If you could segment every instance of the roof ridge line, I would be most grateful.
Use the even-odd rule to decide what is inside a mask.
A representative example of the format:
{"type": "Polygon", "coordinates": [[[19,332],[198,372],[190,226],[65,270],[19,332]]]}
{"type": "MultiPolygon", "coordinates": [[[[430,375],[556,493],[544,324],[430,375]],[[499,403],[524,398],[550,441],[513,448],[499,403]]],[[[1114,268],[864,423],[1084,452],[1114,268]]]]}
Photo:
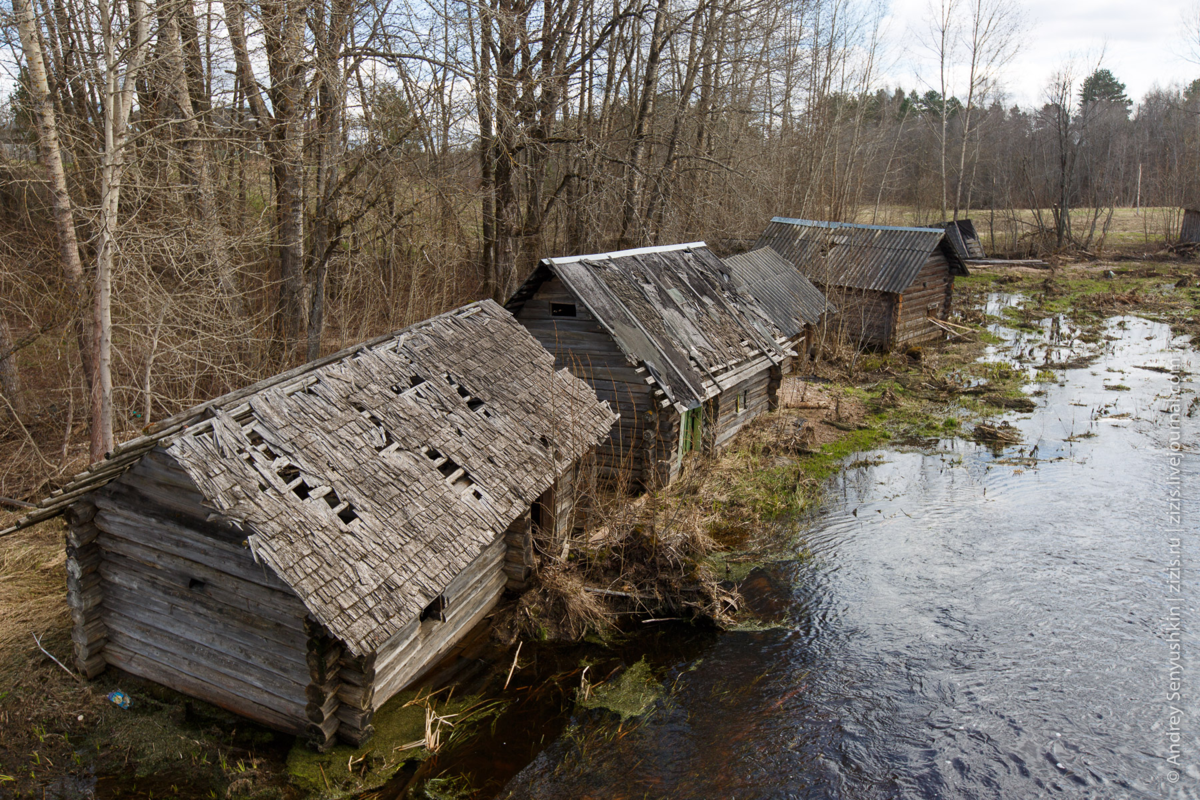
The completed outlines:
{"type": "Polygon", "coordinates": [[[914,231],[946,234],[944,228],[923,227],[915,226],[891,226],[830,221],[810,220],[805,219],[781,217],[776,216],[771,219],[772,223],[780,223],[832,229],[843,228],[849,228],[871,230],[898,231],[914,231]]]}
{"type": "Polygon", "coordinates": [[[668,252],[707,247],[706,241],[696,241],[688,243],[669,245],[652,246],[595,254],[546,258],[542,259],[542,263],[548,263],[553,265],[574,263],[585,260],[606,260],[645,254],[668,252]]]}

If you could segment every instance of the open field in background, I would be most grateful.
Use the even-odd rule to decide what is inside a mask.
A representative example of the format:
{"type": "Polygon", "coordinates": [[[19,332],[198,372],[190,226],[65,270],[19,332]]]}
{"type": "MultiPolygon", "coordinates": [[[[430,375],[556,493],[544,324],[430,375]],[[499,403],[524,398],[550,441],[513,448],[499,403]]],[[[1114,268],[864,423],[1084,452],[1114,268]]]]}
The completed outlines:
{"type": "MultiPolygon", "coordinates": [[[[995,254],[1036,252],[1040,214],[1041,224],[1053,236],[1054,217],[1050,208],[1036,212],[1029,209],[976,209],[960,212],[959,217],[972,219],[988,254],[995,254]]],[[[1137,209],[1123,207],[1114,209],[1100,250],[1149,248],[1152,252],[1175,240],[1179,233],[1183,208],[1162,206],[1137,209]]],[[[937,226],[941,219],[939,210],[930,211],[908,207],[883,205],[876,211],[873,206],[861,209],[855,218],[857,223],[906,226],[937,226]]],[[[1097,252],[1108,211],[1088,208],[1078,208],[1071,211],[1072,231],[1076,240],[1083,243],[1096,220],[1090,244],[1091,252],[1097,252]]]]}

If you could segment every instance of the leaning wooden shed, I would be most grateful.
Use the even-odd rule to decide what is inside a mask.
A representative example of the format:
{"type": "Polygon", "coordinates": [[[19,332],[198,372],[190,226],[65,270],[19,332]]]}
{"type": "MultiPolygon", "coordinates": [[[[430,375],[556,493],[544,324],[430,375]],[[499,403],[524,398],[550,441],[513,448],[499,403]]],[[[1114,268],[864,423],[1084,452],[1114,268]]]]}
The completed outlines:
{"type": "Polygon", "coordinates": [[[816,329],[826,321],[827,316],[836,313],[836,309],[816,286],[771,248],[762,248],[724,258],[723,262],[728,274],[740,287],[744,286],[757,300],[783,334],[799,349],[802,342],[810,347],[817,341],[816,329]]]}
{"type": "Polygon", "coordinates": [[[67,571],[77,668],[90,678],[112,665],[327,747],[337,738],[357,746],[372,735],[371,716],[386,700],[423,673],[493,606],[507,585],[520,585],[531,563],[531,523],[567,525],[573,478],[582,457],[607,435],[615,417],[586,384],[554,366],[552,357],[500,306],[485,300],[221,397],[161,423],[155,432],[124,444],[52,497],[20,525],[65,512],[69,524],[67,571]]]}
{"type": "Polygon", "coordinates": [[[629,477],[635,486],[650,487],[669,484],[679,473],[684,455],[693,450],[711,451],[728,441],[743,425],[775,404],[779,384],[803,340],[803,329],[786,334],[743,284],[731,278],[729,269],[701,242],[575,257],[544,259],[506,306],[555,357],[557,363],[585,380],[620,413],[620,422],[596,456],[602,474],[613,480],[629,477]]]}
{"type": "Polygon", "coordinates": [[[1180,243],[1200,243],[1200,210],[1189,208],[1185,210],[1181,226],[1180,243]]]}
{"type": "Polygon", "coordinates": [[[958,257],[964,262],[970,259],[983,259],[987,257],[980,238],[972,221],[967,218],[942,223],[946,232],[946,236],[958,257]]]}
{"type": "Polygon", "coordinates": [[[817,285],[839,309],[839,327],[854,345],[887,348],[939,339],[945,331],[935,321],[948,319],[952,303],[954,277],[968,275],[964,261],[955,252],[943,228],[907,228],[804,220],[775,217],[757,241],[756,247],[771,247],[817,285]]]}

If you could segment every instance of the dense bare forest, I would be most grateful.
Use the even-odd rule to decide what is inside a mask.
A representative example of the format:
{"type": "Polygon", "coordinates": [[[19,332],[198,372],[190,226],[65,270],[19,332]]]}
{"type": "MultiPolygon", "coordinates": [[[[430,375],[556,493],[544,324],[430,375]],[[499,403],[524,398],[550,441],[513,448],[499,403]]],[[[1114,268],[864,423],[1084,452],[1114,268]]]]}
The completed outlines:
{"type": "Polygon", "coordinates": [[[772,215],[914,224],[971,214],[999,249],[1016,253],[1103,249],[1115,207],[1167,207],[1146,218],[1147,231],[1160,240],[1174,230],[1200,157],[1200,83],[1153,91],[1134,106],[1115,77],[1092,66],[1047,75],[1043,106],[1012,108],[998,91],[1023,25],[1000,0],[939,0],[917,37],[929,58],[928,80],[919,90],[882,88],[881,14],[859,0],[514,0],[394,2],[387,0],[15,0],[6,12],[6,62],[15,86],[3,119],[0,226],[0,495],[29,498],[68,471],[166,415],[304,360],[484,295],[503,299],[541,256],[702,239],[727,250],[756,235],[772,215]]]}

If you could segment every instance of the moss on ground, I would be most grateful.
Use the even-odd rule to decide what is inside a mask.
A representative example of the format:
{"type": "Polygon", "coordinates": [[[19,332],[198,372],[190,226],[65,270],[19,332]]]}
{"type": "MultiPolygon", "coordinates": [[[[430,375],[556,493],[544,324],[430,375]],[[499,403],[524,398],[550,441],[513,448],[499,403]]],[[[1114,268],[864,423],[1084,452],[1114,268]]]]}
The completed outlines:
{"type": "Polygon", "coordinates": [[[582,689],[576,701],[579,707],[587,709],[604,709],[617,715],[623,721],[644,716],[664,694],[664,687],[654,676],[648,662],[643,658],[625,670],[618,676],[599,685],[582,689]]]}
{"type": "MultiPolygon", "coordinates": [[[[372,722],[376,732],[369,742],[359,749],[339,744],[325,753],[317,753],[298,741],[287,756],[287,773],[292,783],[310,797],[337,798],[352,796],[382,786],[408,763],[426,761],[433,753],[427,744],[437,749],[461,741],[477,731],[479,726],[500,712],[502,705],[496,702],[481,702],[477,697],[443,698],[422,691],[406,691],[391,698],[375,713],[372,722]]],[[[429,797],[458,796],[452,794],[453,786],[435,779],[422,783],[429,797]]]]}

